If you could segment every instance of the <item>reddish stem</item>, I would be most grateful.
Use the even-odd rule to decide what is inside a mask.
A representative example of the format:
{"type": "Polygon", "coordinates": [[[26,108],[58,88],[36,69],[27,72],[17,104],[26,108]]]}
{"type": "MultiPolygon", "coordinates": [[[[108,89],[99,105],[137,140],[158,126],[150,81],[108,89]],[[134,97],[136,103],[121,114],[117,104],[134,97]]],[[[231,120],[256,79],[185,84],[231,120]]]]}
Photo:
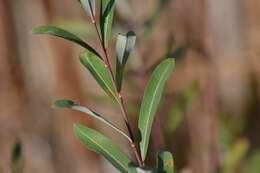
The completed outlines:
{"type": "MultiPolygon", "coordinates": [[[[118,97],[120,100],[119,104],[124,120],[126,126],[131,139],[131,140],[130,144],[134,154],[138,163],[139,167],[144,167],[144,162],[141,157],[140,153],[136,147],[135,140],[130,123],[128,116],[128,114],[126,110],[125,105],[124,99],[121,93],[119,92],[117,92],[118,97]]],[[[105,57],[101,57],[104,62],[106,68],[109,73],[110,77],[112,80],[114,87],[116,87],[116,83],[111,66],[108,56],[106,48],[102,40],[101,35],[99,32],[96,21],[94,20],[92,20],[93,25],[94,24],[96,32],[98,36],[99,40],[104,56],[105,57]]]]}

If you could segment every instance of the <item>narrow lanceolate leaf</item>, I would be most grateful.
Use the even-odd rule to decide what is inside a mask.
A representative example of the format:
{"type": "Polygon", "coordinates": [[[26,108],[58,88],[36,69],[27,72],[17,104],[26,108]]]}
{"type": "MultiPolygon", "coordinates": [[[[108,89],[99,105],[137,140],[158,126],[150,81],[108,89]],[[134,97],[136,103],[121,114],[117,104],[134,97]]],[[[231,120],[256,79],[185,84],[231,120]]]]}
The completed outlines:
{"type": "Polygon", "coordinates": [[[157,172],[162,173],[173,173],[174,171],[174,161],[171,153],[166,151],[161,151],[163,152],[159,152],[157,158],[157,172]]]}
{"type": "Polygon", "coordinates": [[[91,18],[92,19],[94,19],[95,15],[95,6],[96,0],[79,0],[79,1],[81,5],[87,13],[91,18]]]}
{"type": "Polygon", "coordinates": [[[136,170],[130,167],[131,163],[131,162],[125,154],[120,150],[118,148],[115,144],[112,143],[112,141],[93,129],[87,128],[81,125],[77,124],[75,125],[74,126],[74,130],[75,134],[83,145],[84,145],[89,149],[103,156],[115,167],[120,171],[123,173],[136,173],[136,170]]]}
{"type": "Polygon", "coordinates": [[[100,58],[90,51],[86,50],[85,52],[80,55],[80,60],[83,65],[88,69],[97,82],[108,95],[116,101],[119,102],[119,98],[118,98],[116,89],[105,67],[103,62],[100,58]]]}
{"type": "Polygon", "coordinates": [[[124,69],[131,51],[132,51],[135,45],[136,40],[136,36],[134,32],[130,31],[131,32],[128,32],[126,36],[124,35],[119,34],[117,38],[116,49],[116,70],[116,78],[117,90],[120,91],[122,86],[123,75],[124,69]]]}
{"type": "Polygon", "coordinates": [[[102,37],[103,43],[106,48],[108,47],[108,43],[110,39],[112,30],[113,19],[115,6],[115,0],[100,0],[101,7],[100,10],[100,26],[102,37]]]}
{"type": "Polygon", "coordinates": [[[162,96],[163,91],[166,81],[170,75],[174,68],[175,63],[174,59],[170,58],[163,60],[156,68],[152,74],[150,79],[145,90],[145,91],[140,111],[138,126],[140,130],[141,134],[140,150],[141,150],[142,159],[145,160],[147,152],[152,126],[155,114],[162,96]]]}
{"type": "Polygon", "coordinates": [[[68,100],[57,100],[56,102],[55,100],[54,106],[60,108],[67,108],[79,111],[84,113],[94,118],[107,125],[118,132],[119,133],[123,136],[128,140],[131,142],[131,140],[128,135],[127,135],[123,132],[121,130],[108,120],[103,117],[97,113],[90,109],[86,107],[82,106],[79,104],[72,102],[74,101],[68,100]]]}
{"type": "Polygon", "coordinates": [[[93,49],[93,48],[78,37],[75,35],[63,29],[53,26],[41,26],[33,29],[32,32],[34,34],[46,34],[59,37],[73,42],[76,43],[84,48],[89,50],[97,55],[99,54],[93,49]]]}

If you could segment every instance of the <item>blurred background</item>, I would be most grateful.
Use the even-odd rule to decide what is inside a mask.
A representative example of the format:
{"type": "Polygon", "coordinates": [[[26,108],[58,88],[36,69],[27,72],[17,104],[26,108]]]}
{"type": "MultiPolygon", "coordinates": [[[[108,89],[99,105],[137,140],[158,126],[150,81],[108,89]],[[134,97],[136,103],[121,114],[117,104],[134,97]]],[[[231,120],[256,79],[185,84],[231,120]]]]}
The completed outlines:
{"type": "MultiPolygon", "coordinates": [[[[176,172],[187,173],[260,173],[260,20],[260,0],[197,0],[117,0],[113,33],[109,53],[111,61],[115,60],[114,51],[115,41],[117,33],[125,33],[129,30],[134,30],[137,35],[137,45],[129,61],[123,89],[127,100],[127,109],[131,116],[131,122],[138,136],[137,123],[139,109],[146,83],[152,70],[161,59],[173,54],[178,58],[175,71],[168,82],[160,108],[157,113],[153,128],[149,156],[149,166],[155,162],[155,150],[167,149],[174,154],[176,172]]],[[[106,117],[125,130],[119,108],[111,102],[78,60],[78,54],[83,51],[81,48],[63,40],[46,36],[32,36],[31,29],[36,26],[45,25],[55,25],[73,32],[101,51],[93,27],[76,0],[0,0],[0,173],[104,173],[117,172],[107,161],[82,147],[73,135],[73,123],[78,122],[97,129],[110,138],[126,153],[133,158],[127,142],[112,131],[94,120],[74,111],[53,109],[51,105],[55,99],[68,98],[88,106],[106,117]]]]}

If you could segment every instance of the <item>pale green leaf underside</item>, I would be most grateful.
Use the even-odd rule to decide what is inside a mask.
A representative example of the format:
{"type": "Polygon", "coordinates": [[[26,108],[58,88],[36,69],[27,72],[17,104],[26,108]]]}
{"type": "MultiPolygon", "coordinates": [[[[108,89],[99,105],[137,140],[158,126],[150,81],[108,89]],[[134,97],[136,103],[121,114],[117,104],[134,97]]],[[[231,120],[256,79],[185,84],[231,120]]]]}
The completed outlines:
{"type": "Polygon", "coordinates": [[[92,110],[86,107],[82,106],[79,104],[72,102],[74,101],[68,100],[57,100],[56,102],[55,100],[54,106],[60,108],[67,108],[79,111],[84,113],[91,117],[96,119],[97,120],[105,124],[119,133],[123,136],[129,141],[131,141],[130,137],[122,131],[111,122],[99,114],[92,110]]]}
{"type": "Polygon", "coordinates": [[[99,56],[99,55],[91,46],[86,43],[81,39],[77,36],[63,29],[53,26],[42,26],[34,28],[33,27],[32,33],[35,34],[46,34],[59,37],[73,42],[92,52],[99,56]]]}
{"type": "Polygon", "coordinates": [[[95,15],[95,1],[97,0],[79,0],[79,1],[81,5],[91,18],[93,18],[95,15]]]}
{"type": "Polygon", "coordinates": [[[136,173],[136,170],[130,167],[131,163],[131,162],[123,152],[109,139],[98,132],[92,129],[84,127],[84,126],[77,124],[75,125],[74,126],[74,130],[75,134],[82,144],[86,146],[89,149],[103,156],[114,166],[120,171],[123,173],[136,173]]]}
{"type": "Polygon", "coordinates": [[[159,152],[157,156],[157,171],[160,173],[173,173],[174,171],[174,161],[171,153],[166,151],[161,151],[163,152],[159,152]]]}
{"type": "Polygon", "coordinates": [[[141,134],[140,148],[141,152],[142,159],[145,160],[147,152],[152,126],[155,114],[162,96],[163,91],[166,81],[170,75],[174,68],[175,64],[175,62],[173,58],[169,58],[164,60],[156,67],[156,68],[152,74],[145,90],[145,91],[140,111],[138,126],[140,130],[141,134]]]}
{"type": "Polygon", "coordinates": [[[122,86],[124,69],[130,54],[133,49],[135,45],[136,40],[136,36],[134,32],[130,31],[125,35],[119,34],[117,38],[116,47],[116,78],[117,90],[120,91],[122,86]]]}
{"type": "Polygon", "coordinates": [[[80,55],[80,61],[90,72],[97,82],[106,93],[112,98],[116,101],[119,102],[119,98],[118,98],[116,89],[106,69],[102,60],[97,56],[91,52],[90,51],[86,51],[80,55]]]}
{"type": "Polygon", "coordinates": [[[100,28],[102,36],[103,43],[106,48],[108,47],[108,43],[110,39],[112,30],[113,19],[114,15],[115,4],[115,0],[100,0],[101,7],[100,10],[100,28]]]}

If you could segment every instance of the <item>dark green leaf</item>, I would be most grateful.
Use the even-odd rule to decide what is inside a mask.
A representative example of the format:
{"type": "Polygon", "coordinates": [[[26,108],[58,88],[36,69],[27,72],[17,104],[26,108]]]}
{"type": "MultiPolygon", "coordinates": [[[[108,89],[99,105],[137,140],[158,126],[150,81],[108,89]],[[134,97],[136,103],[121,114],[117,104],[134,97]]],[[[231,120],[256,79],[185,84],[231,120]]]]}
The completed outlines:
{"type": "Polygon", "coordinates": [[[175,65],[175,63],[174,59],[170,58],[168,58],[161,62],[156,68],[152,74],[150,79],[148,83],[144,94],[143,101],[141,107],[139,118],[138,126],[140,130],[141,134],[140,150],[141,150],[142,159],[145,160],[147,152],[150,136],[152,126],[155,114],[161,99],[165,83],[168,78],[173,70],[175,65]]]}
{"type": "Polygon", "coordinates": [[[54,102],[54,106],[60,108],[71,108],[74,104],[74,102],[70,100],[58,100],[54,102]]]}
{"type": "Polygon", "coordinates": [[[116,49],[116,65],[117,63],[116,70],[116,78],[117,90],[119,91],[121,90],[123,77],[124,68],[126,64],[131,51],[132,51],[135,45],[136,40],[136,36],[134,32],[130,31],[131,32],[128,32],[126,36],[124,35],[119,34],[117,38],[116,49]]]}
{"type": "Polygon", "coordinates": [[[114,166],[120,171],[123,173],[136,173],[135,169],[132,168],[128,165],[131,165],[131,162],[124,153],[120,150],[118,148],[115,144],[112,143],[112,141],[93,129],[87,128],[81,125],[77,124],[75,125],[74,126],[74,130],[76,135],[79,139],[82,144],[84,145],[89,149],[103,156],[114,166]]]}
{"type": "Polygon", "coordinates": [[[116,101],[119,102],[116,89],[106,69],[102,60],[97,56],[88,50],[86,51],[80,55],[80,60],[83,65],[87,68],[98,83],[106,93],[116,101]]]}
{"type": "Polygon", "coordinates": [[[22,159],[23,161],[22,156],[22,146],[19,140],[14,146],[12,156],[12,161],[11,165],[12,173],[21,173],[22,171],[22,159]]]}
{"type": "Polygon", "coordinates": [[[79,1],[81,5],[91,18],[92,19],[94,19],[95,15],[95,5],[96,1],[94,0],[79,0],[79,1]]]}
{"type": "Polygon", "coordinates": [[[157,158],[157,171],[160,173],[173,173],[174,171],[174,161],[171,153],[166,151],[161,151],[163,152],[159,152],[157,158]]]}
{"type": "Polygon", "coordinates": [[[115,0],[100,0],[101,7],[100,12],[100,27],[102,36],[103,44],[106,48],[108,47],[108,43],[110,39],[112,30],[113,19],[115,6],[115,0]]]}
{"type": "Polygon", "coordinates": [[[75,35],[63,29],[53,26],[41,26],[33,29],[32,32],[34,34],[48,34],[54,36],[60,37],[62,38],[73,42],[76,43],[86,49],[93,52],[94,53],[99,56],[99,55],[93,48],[78,37],[75,35]]]}
{"type": "Polygon", "coordinates": [[[94,118],[107,125],[113,129],[115,130],[122,135],[128,140],[131,142],[131,140],[128,135],[127,135],[112,123],[108,120],[103,117],[94,111],[86,107],[82,106],[79,104],[72,102],[74,101],[68,100],[57,100],[56,102],[55,100],[54,106],[60,108],[67,108],[79,111],[84,113],[94,118]]]}

